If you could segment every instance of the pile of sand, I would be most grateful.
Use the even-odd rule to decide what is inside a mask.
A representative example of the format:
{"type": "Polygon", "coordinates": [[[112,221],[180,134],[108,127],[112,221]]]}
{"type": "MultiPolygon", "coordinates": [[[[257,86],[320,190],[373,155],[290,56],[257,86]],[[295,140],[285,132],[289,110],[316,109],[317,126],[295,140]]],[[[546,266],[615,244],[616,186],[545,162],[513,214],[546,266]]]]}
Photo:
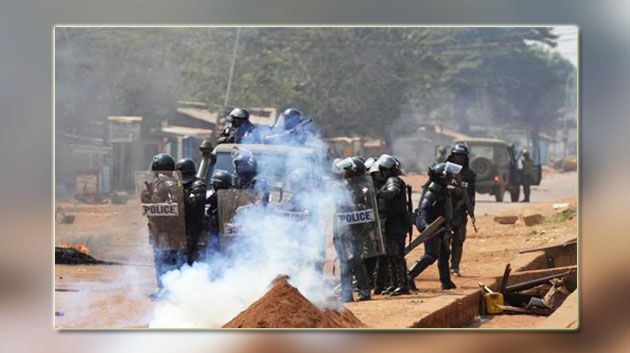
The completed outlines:
{"type": "Polygon", "coordinates": [[[265,295],[255,302],[229,322],[222,327],[227,328],[351,328],[364,327],[366,326],[347,309],[340,312],[328,309],[322,311],[304,297],[299,290],[288,283],[286,276],[279,276],[272,283],[272,287],[265,295]]]}

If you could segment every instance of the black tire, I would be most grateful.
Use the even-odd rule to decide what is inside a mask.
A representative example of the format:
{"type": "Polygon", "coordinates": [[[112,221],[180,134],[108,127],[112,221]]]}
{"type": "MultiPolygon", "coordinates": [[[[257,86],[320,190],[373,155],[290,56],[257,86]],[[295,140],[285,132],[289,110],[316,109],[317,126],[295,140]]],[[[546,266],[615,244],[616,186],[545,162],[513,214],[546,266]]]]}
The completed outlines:
{"type": "Polygon", "coordinates": [[[520,193],[520,186],[516,185],[518,186],[513,186],[511,190],[510,191],[510,197],[512,202],[517,202],[519,201],[520,193]]]}
{"type": "Polygon", "coordinates": [[[477,180],[491,179],[495,168],[492,162],[488,158],[482,157],[475,157],[470,163],[470,167],[477,175],[477,180]]]}
{"type": "Polygon", "coordinates": [[[496,202],[503,202],[505,190],[505,186],[501,185],[503,186],[496,186],[494,189],[494,194],[496,202]]]}

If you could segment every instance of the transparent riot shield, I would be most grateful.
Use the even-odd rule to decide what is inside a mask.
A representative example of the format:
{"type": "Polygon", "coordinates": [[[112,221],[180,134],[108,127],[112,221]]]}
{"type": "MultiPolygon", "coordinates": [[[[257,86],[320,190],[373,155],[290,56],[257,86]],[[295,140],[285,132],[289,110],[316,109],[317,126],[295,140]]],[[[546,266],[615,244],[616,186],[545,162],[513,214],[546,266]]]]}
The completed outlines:
{"type": "Polygon", "coordinates": [[[334,226],[336,235],[335,246],[341,259],[348,259],[358,256],[362,258],[367,258],[382,255],[385,251],[383,238],[376,197],[372,180],[369,176],[361,176],[344,180],[344,187],[347,194],[347,201],[342,203],[338,208],[335,214],[334,226]]]}
{"type": "Polygon", "coordinates": [[[226,189],[217,191],[219,226],[219,232],[221,237],[230,237],[238,235],[238,230],[233,221],[234,216],[239,209],[252,205],[262,198],[259,193],[253,190],[235,189],[226,189]]]}
{"type": "Polygon", "coordinates": [[[144,184],[140,193],[142,214],[148,218],[149,230],[149,239],[152,246],[157,250],[182,250],[187,248],[186,237],[184,195],[181,177],[177,172],[150,172],[150,180],[143,180],[144,184]]]}

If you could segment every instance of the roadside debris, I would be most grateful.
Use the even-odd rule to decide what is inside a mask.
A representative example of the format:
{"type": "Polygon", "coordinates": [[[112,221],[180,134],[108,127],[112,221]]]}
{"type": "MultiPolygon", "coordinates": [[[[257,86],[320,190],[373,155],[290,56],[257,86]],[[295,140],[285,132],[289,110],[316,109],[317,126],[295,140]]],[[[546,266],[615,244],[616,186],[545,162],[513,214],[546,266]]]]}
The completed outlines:
{"type": "Polygon", "coordinates": [[[505,268],[504,274],[499,286],[499,292],[495,292],[491,289],[482,283],[479,283],[482,293],[481,310],[482,314],[522,314],[547,316],[554,312],[577,287],[577,274],[576,269],[571,269],[567,271],[534,279],[507,286],[511,270],[510,263],[505,268]]]}
{"type": "Polygon", "coordinates": [[[113,264],[115,263],[99,260],[92,256],[88,247],[84,244],[61,244],[56,246],[55,247],[55,264],[65,264],[69,265],[84,264],[113,264]]]}
{"type": "Polygon", "coordinates": [[[577,238],[572,238],[574,239],[567,240],[566,242],[559,244],[551,245],[540,247],[529,249],[519,251],[519,254],[542,251],[559,248],[564,248],[570,246],[576,245],[577,243],[577,238]]]}
{"type": "Polygon", "coordinates": [[[506,215],[504,216],[495,216],[493,219],[493,221],[498,223],[501,224],[514,224],[517,222],[518,218],[518,216],[514,215],[506,215]]]}
{"type": "Polygon", "coordinates": [[[535,213],[537,214],[531,214],[523,216],[523,221],[526,226],[531,226],[539,224],[544,220],[544,218],[541,214],[535,213]]]}
{"type": "Polygon", "coordinates": [[[341,312],[329,309],[321,310],[303,296],[298,289],[288,284],[288,276],[278,276],[272,283],[272,287],[267,293],[222,327],[227,328],[347,328],[366,327],[363,323],[347,309],[343,309],[341,312]]]}

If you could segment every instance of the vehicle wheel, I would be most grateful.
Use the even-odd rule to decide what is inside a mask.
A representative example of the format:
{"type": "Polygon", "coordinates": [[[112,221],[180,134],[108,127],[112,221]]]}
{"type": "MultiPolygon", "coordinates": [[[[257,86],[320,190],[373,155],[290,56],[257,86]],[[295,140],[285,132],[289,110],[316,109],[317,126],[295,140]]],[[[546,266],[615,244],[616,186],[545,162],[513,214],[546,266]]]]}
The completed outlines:
{"type": "Polygon", "coordinates": [[[517,202],[519,201],[520,193],[520,186],[516,185],[518,186],[513,186],[510,192],[511,201],[513,202],[517,202]]]}
{"type": "Polygon", "coordinates": [[[494,170],[492,162],[488,159],[484,157],[475,157],[470,163],[470,167],[477,175],[477,180],[490,179],[492,178],[492,174],[494,170]]]}
{"type": "Polygon", "coordinates": [[[494,193],[496,202],[503,202],[505,190],[505,186],[497,186],[496,188],[495,186],[495,191],[494,193]]]}

